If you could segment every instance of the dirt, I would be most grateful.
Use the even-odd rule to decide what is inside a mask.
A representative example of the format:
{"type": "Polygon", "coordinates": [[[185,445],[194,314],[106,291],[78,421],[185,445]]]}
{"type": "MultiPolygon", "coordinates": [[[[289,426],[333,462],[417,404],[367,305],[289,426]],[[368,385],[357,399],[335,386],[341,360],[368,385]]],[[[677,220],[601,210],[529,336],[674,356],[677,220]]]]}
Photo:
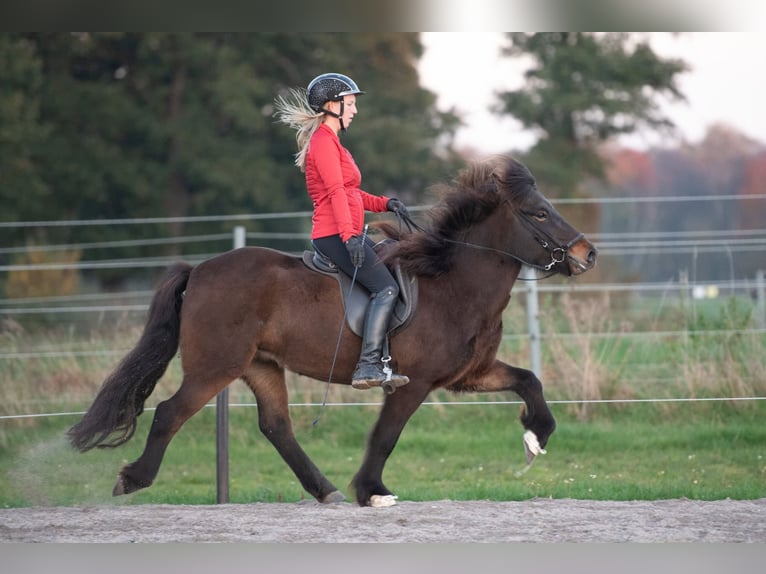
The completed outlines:
{"type": "Polygon", "coordinates": [[[349,503],[322,505],[315,502],[237,504],[200,506],[166,505],[0,508],[0,542],[257,542],[290,543],[321,542],[468,542],[766,542],[766,499],[750,500],[695,501],[684,499],[656,501],[594,501],[567,499],[536,499],[518,502],[468,501],[401,502],[390,508],[361,508],[349,503]]]}

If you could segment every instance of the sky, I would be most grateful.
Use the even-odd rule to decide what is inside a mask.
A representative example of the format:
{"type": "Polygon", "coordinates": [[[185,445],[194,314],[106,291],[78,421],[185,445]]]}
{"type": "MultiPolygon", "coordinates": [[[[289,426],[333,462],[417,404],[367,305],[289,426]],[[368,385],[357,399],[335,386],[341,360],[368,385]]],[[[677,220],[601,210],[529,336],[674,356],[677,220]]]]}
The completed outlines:
{"type": "MultiPolygon", "coordinates": [[[[711,125],[718,123],[726,124],[756,140],[766,143],[766,114],[763,109],[766,98],[766,74],[762,70],[766,46],[766,35],[755,32],[689,32],[680,34],[666,33],[645,33],[658,56],[682,58],[692,69],[679,76],[678,84],[688,101],[678,103],[662,102],[662,109],[677,126],[682,139],[691,143],[700,142],[711,125]]],[[[480,155],[508,152],[513,149],[525,149],[534,142],[534,136],[525,132],[516,120],[508,116],[497,116],[488,111],[495,101],[495,92],[521,88],[526,64],[519,59],[499,56],[500,48],[506,41],[503,33],[489,32],[462,33],[458,32],[422,32],[425,51],[419,67],[422,85],[438,94],[438,108],[445,110],[454,106],[466,124],[457,134],[456,141],[458,148],[474,149],[480,155]]],[[[639,149],[655,146],[670,147],[680,142],[651,133],[639,133],[621,138],[622,144],[639,149]]]]}

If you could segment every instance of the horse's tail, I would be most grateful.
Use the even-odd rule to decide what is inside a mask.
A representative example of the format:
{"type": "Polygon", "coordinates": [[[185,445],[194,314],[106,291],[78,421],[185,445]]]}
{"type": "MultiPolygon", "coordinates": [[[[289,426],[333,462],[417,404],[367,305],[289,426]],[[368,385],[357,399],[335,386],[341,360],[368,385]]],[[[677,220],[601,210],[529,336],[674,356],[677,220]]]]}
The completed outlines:
{"type": "Polygon", "coordinates": [[[67,435],[73,447],[84,453],[95,447],[110,448],[122,445],[132,437],[136,429],[136,420],[143,410],[145,401],[150,395],[178,349],[180,329],[180,313],[183,296],[192,268],[188,263],[179,262],[170,267],[156,290],[149,309],[147,321],[139,341],[133,350],[128,353],[113,372],[106,378],[93,403],[80,421],[68,430],[67,435]]]}

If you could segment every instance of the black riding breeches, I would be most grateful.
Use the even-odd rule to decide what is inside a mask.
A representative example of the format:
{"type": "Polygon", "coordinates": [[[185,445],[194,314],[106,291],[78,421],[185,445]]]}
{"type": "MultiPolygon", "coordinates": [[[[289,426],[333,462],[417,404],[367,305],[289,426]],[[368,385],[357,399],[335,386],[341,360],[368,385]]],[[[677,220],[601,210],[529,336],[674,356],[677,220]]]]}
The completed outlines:
{"type": "MultiPolygon", "coordinates": [[[[374,242],[369,238],[365,238],[365,256],[363,265],[356,272],[356,281],[367,289],[372,296],[388,289],[398,296],[399,289],[395,279],[373,249],[374,242]]],[[[354,275],[355,268],[352,263],[348,252],[339,235],[333,235],[312,240],[315,247],[319,252],[328,258],[342,271],[350,276],[354,275]]]]}

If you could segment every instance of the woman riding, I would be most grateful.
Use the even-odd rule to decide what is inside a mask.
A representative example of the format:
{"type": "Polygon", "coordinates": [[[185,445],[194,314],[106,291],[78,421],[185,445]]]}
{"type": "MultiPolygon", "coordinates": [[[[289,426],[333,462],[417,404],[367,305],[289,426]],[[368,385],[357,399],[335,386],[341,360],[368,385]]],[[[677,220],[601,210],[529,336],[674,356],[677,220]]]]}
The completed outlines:
{"type": "Polygon", "coordinates": [[[290,90],[290,100],[278,96],[275,102],[278,120],[296,130],[298,148],[295,163],[305,174],[307,190],[313,202],[312,230],[311,237],[315,249],[328,258],[342,271],[353,277],[370,292],[370,302],[367,309],[360,358],[352,376],[352,386],[357,389],[367,389],[387,383],[395,387],[408,384],[407,376],[383,371],[383,348],[389,324],[399,292],[397,282],[372,248],[373,243],[364,233],[364,211],[377,212],[390,211],[407,215],[406,207],[398,199],[372,195],[360,189],[361,173],[349,151],[340,143],[339,132],[345,132],[357,112],[356,97],[364,93],[350,77],[336,73],[325,73],[314,78],[305,90],[290,90]]]}

